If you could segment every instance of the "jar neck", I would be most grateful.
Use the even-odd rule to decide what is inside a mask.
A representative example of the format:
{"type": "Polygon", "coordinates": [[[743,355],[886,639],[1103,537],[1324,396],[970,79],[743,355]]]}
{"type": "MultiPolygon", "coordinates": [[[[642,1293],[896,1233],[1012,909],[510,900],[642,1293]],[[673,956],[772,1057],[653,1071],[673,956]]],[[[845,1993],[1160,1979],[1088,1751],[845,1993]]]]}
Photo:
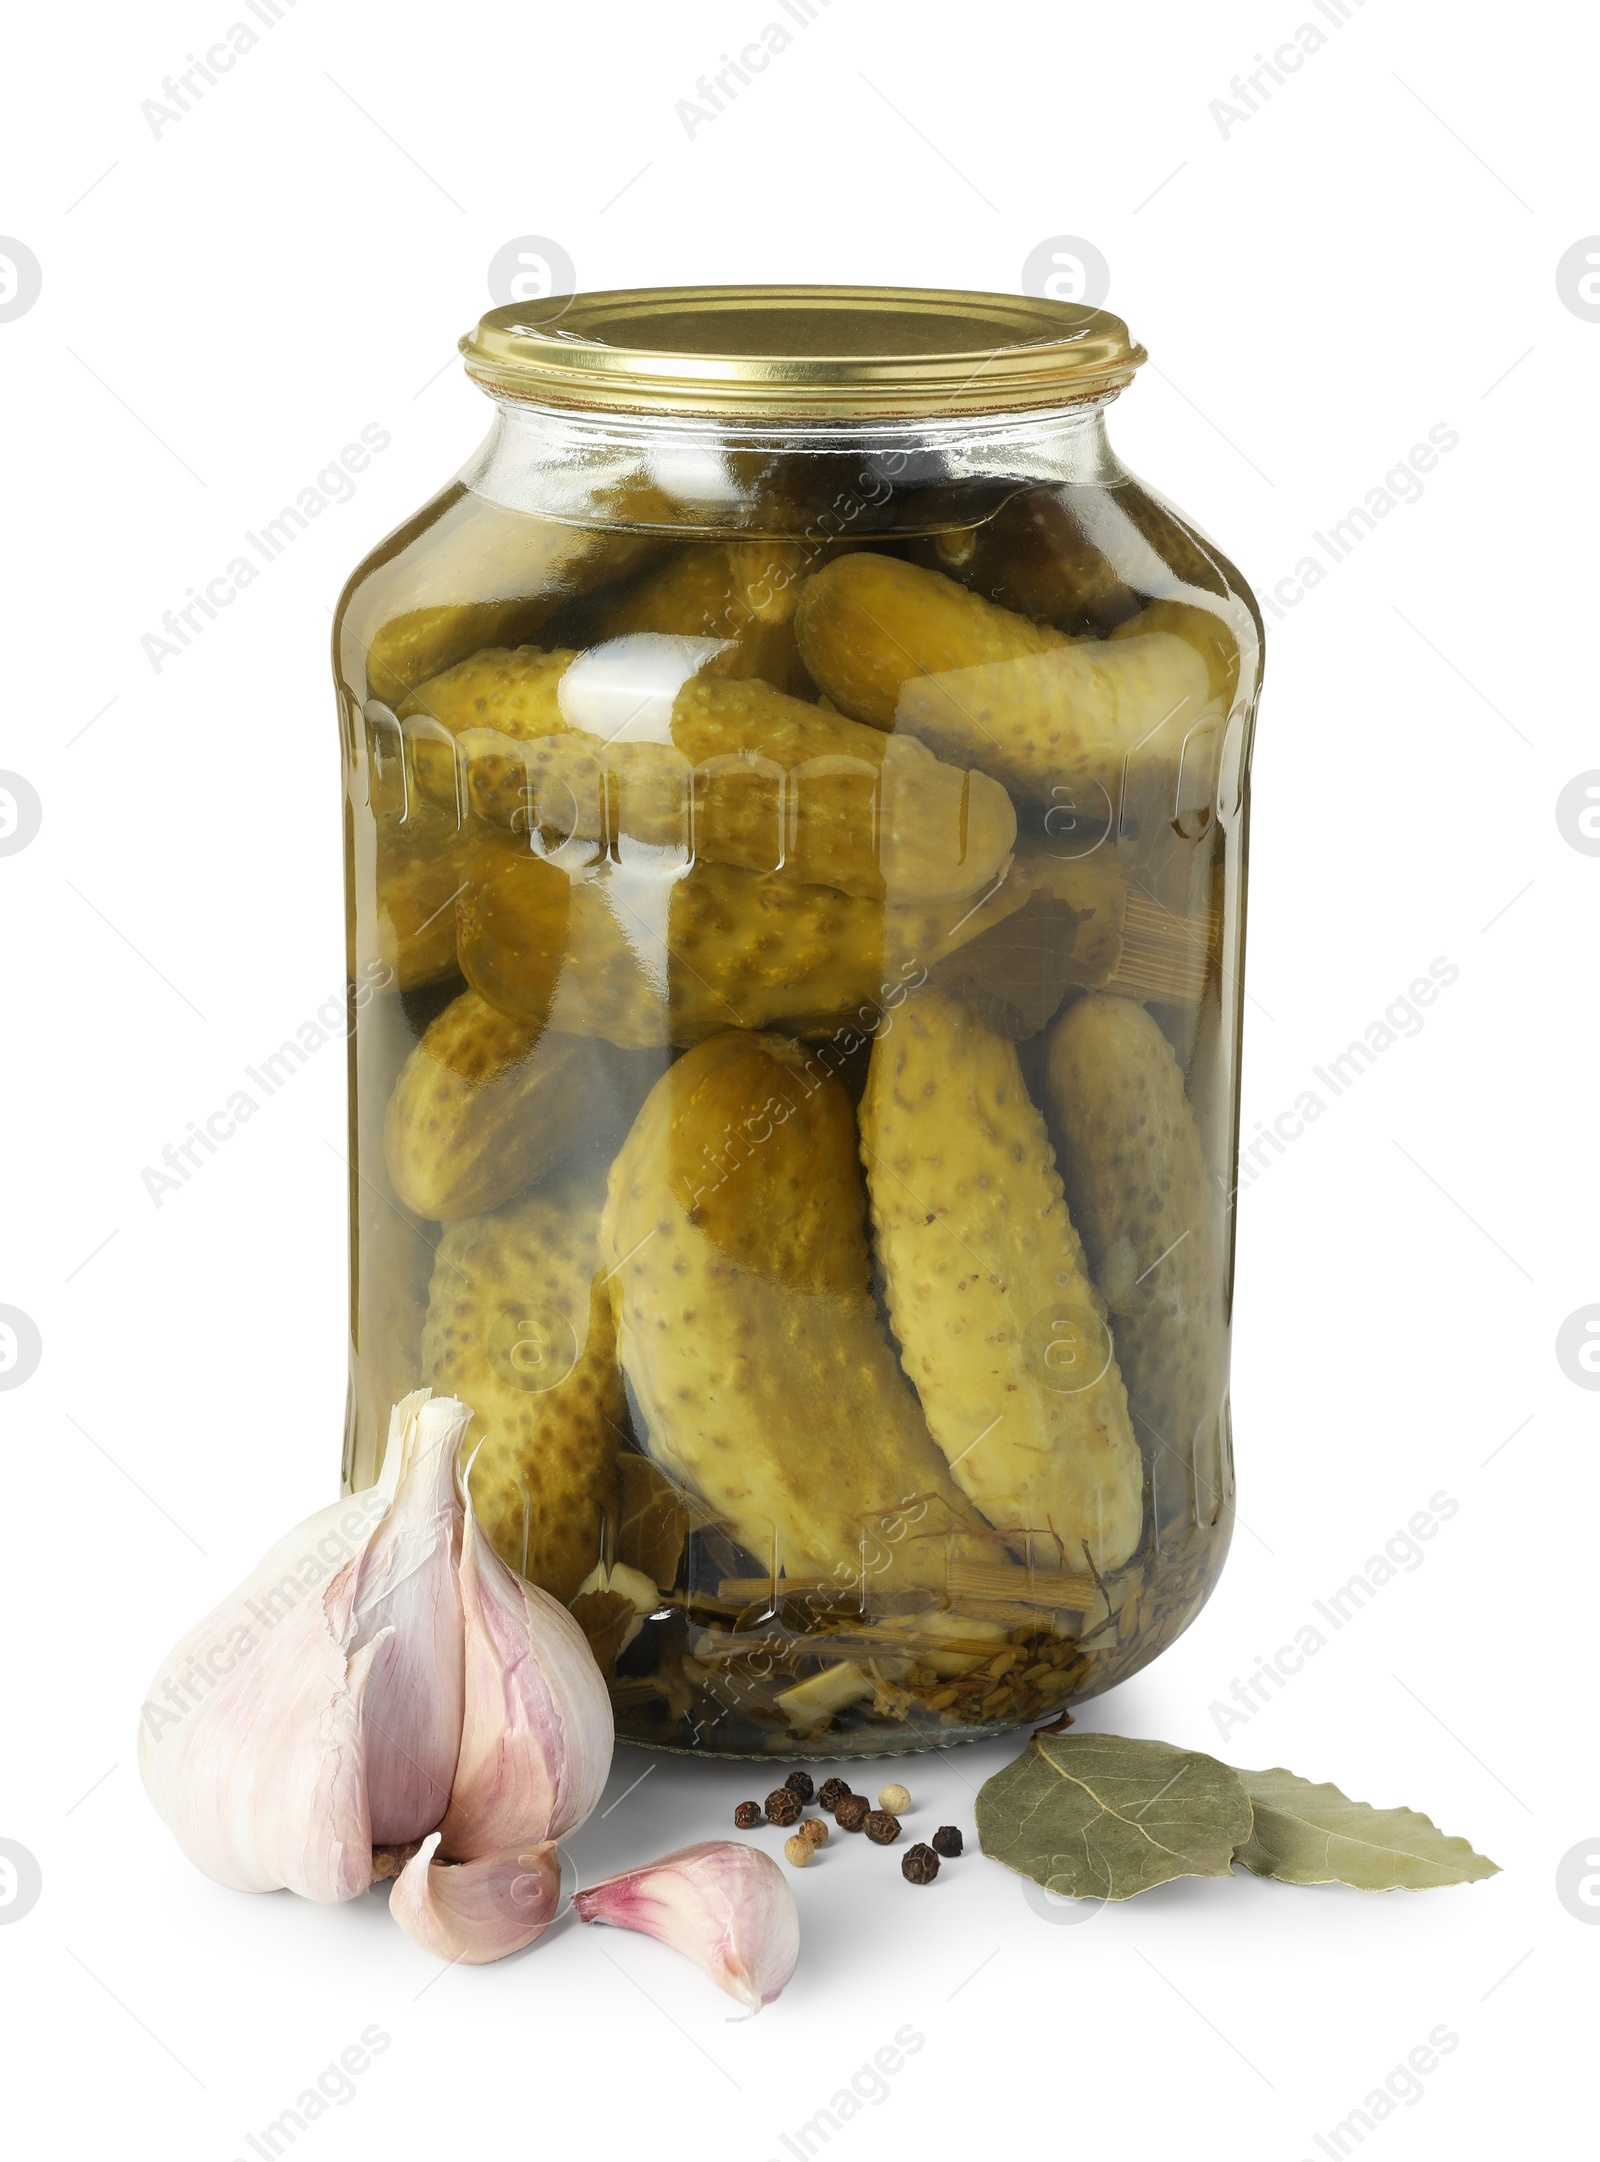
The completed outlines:
{"type": "Polygon", "coordinates": [[[1104,430],[1109,397],[1048,410],[976,416],[750,425],[683,415],[591,413],[497,397],[491,432],[457,478],[468,489],[503,507],[576,523],[693,535],[910,534],[972,523],[976,502],[993,494],[995,507],[1017,488],[1055,482],[1107,487],[1124,477],[1104,430]]]}

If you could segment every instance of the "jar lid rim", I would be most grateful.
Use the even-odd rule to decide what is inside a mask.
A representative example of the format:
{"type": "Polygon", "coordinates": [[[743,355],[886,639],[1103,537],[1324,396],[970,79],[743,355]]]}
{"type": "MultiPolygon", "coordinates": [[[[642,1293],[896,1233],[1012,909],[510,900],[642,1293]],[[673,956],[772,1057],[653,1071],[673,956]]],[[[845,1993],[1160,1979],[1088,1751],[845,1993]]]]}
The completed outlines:
{"type": "Polygon", "coordinates": [[[493,392],[538,402],[598,409],[797,418],[841,418],[1007,411],[1068,403],[1120,389],[1147,357],[1121,319],[1105,311],[1033,296],[942,289],[795,285],[643,287],[550,296],[492,309],[460,343],[469,374],[493,392]]]}

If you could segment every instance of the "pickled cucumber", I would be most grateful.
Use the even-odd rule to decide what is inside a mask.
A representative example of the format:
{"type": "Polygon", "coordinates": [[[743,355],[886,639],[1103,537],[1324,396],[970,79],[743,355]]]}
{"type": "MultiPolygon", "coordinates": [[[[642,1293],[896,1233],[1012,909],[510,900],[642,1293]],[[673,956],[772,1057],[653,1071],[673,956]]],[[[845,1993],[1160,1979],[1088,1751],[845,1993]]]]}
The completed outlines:
{"type": "Polygon", "coordinates": [[[398,1202],[379,1163],[356,1182],[354,1275],[356,1286],[348,1443],[352,1467],[366,1473],[352,1482],[358,1487],[377,1479],[393,1407],[423,1383],[423,1367],[420,1346],[434,1256],[435,1230],[398,1202]]]}
{"type": "Polygon", "coordinates": [[[1226,1374],[1227,1342],[1221,1296],[1221,1215],[1176,1057],[1159,1025],[1143,1007],[1128,999],[1093,994],[1076,1002],[1052,1029],[1047,1043],[1046,1090],[1068,1196],[1095,1277],[1109,1305],[1135,1429],[1151,1461],[1160,1527],[1192,1525],[1192,1482],[1197,1449],[1208,1479],[1226,1374]]]}
{"type": "Polygon", "coordinates": [[[835,1577],[842,1585],[869,1575],[886,1586],[941,1588],[948,1554],[987,1551],[972,1529],[952,1531],[971,1515],[934,1445],[873,1306],[853,1114],[842,1086],[781,1036],[727,1033],[687,1053],[657,1082],[611,1172],[600,1237],[617,1319],[620,1358],[643,1415],[650,1455],[702,1498],[761,1566],[792,1578],[835,1577]]]}
{"type": "MultiPolygon", "coordinates": [[[[525,851],[487,845],[470,862],[459,909],[460,963],[471,984],[495,1007],[516,1020],[629,1045],[692,1045],[725,1029],[774,1027],[814,1041],[844,1030],[871,1034],[908,989],[929,975],[998,1016],[1002,1033],[1022,1037],[1046,1025],[1070,985],[1099,986],[1111,981],[1124,961],[1130,894],[1110,855],[1079,863],[1054,861],[1037,848],[1020,851],[1008,874],[975,906],[966,899],[899,908],[720,864],[700,863],[672,878],[605,859],[568,870],[525,851]]],[[[1151,984],[1181,995],[1183,985],[1145,960],[1151,984]]]]}
{"type": "Polygon", "coordinates": [[[1071,642],[1064,633],[997,606],[940,573],[871,552],[844,556],[817,573],[802,589],[796,619],[797,641],[811,675],[844,714],[885,731],[902,721],[901,698],[909,680],[1066,648],[1071,642]]]}
{"type": "Polygon", "coordinates": [[[736,678],[758,677],[781,691],[804,697],[813,689],[799,654],[792,625],[796,602],[803,577],[822,560],[818,550],[795,541],[759,540],[682,548],[629,584],[600,619],[599,635],[606,638],[637,632],[684,634],[726,641],[724,649],[708,665],[710,672],[736,678]]]}
{"type": "Polygon", "coordinates": [[[1015,839],[1015,815],[1004,789],[986,775],[943,764],[913,738],[889,737],[755,681],[721,680],[692,672],[703,657],[683,641],[641,634],[632,655],[591,668],[609,649],[581,657],[531,648],[480,653],[413,693],[404,708],[419,785],[432,802],[454,807],[463,793],[473,812],[488,822],[610,843],[624,840],[864,896],[919,901],[976,894],[1003,869],[1015,839]],[[645,726],[661,727],[663,740],[640,740],[645,726]]]}
{"type": "Polygon", "coordinates": [[[1185,743],[1216,716],[1208,657],[1186,639],[1133,618],[1111,640],[1077,640],[996,607],[935,573],[866,554],[842,558],[806,584],[796,622],[801,649],[815,679],[843,710],[879,726],[907,729],[946,759],[982,766],[1023,799],[1091,806],[1111,826],[1132,820],[1147,831],[1176,814],[1185,743]]]}
{"type": "Polygon", "coordinates": [[[486,847],[475,860],[461,904],[461,954],[468,979],[494,1005],[526,1022],[605,1037],[616,1044],[690,1046],[732,1027],[762,1029],[781,1022],[794,1035],[824,1038],[849,1023],[869,1031],[931,955],[948,947],[945,922],[972,912],[965,901],[922,910],[886,911],[881,904],[714,863],[699,863],[670,881],[607,861],[572,872],[527,854],[486,847]]]}
{"type": "Polygon", "coordinates": [[[464,1443],[473,1509],[492,1543],[511,1567],[563,1601],[571,1599],[603,1553],[603,1525],[616,1519],[620,1493],[616,1450],[628,1424],[609,1299],[596,1281],[602,1176],[591,1168],[557,1177],[494,1213],[466,1218],[446,1227],[435,1262],[422,1341],[422,1361],[430,1385],[473,1406],[475,1416],[464,1443]]]}
{"type": "Polygon", "coordinates": [[[358,971],[369,960],[381,961],[391,972],[394,989],[407,990],[445,981],[456,972],[455,906],[469,854],[469,838],[444,814],[426,809],[403,824],[384,819],[376,824],[375,914],[357,950],[358,971]]]}
{"type": "Polygon", "coordinates": [[[1207,666],[1209,700],[1226,711],[1232,704],[1239,685],[1241,661],[1238,639],[1223,613],[1176,600],[1156,600],[1110,633],[1112,641],[1135,638],[1158,632],[1176,634],[1197,651],[1207,666]]]}
{"type": "Polygon", "coordinates": [[[508,637],[529,637],[569,598],[634,570],[660,548],[660,541],[641,534],[554,523],[500,505],[455,484],[390,541],[394,559],[341,601],[335,645],[353,648],[351,677],[365,676],[367,696],[395,704],[418,684],[473,651],[508,637]],[[427,532],[421,547],[402,547],[417,527],[427,532]]]}
{"type": "Polygon", "coordinates": [[[567,1156],[619,1095],[630,1112],[649,1084],[603,1042],[510,1019],[469,989],[435,1018],[405,1062],[390,1100],[384,1124],[385,1155],[395,1191],[420,1217],[444,1220],[480,1215],[527,1186],[567,1156]]]}
{"type": "Polygon", "coordinates": [[[1010,611],[1074,635],[1104,636],[1142,607],[1141,598],[1082,529],[1070,488],[1028,491],[1007,503],[983,525],[951,530],[910,544],[913,561],[958,580],[963,586],[1010,611]]]}
{"type": "Polygon", "coordinates": [[[1028,1097],[1014,1050],[957,1001],[931,990],[913,999],[874,1047],[860,1118],[861,1146],[890,1320],[932,1433],[958,1485],[1022,1558],[1049,1567],[1116,1569],[1138,1546],[1142,1523],[1142,1466],[1102,1302],[1089,1277],[1041,1115],[1028,1097]]]}
{"type": "Polygon", "coordinates": [[[546,1025],[571,1037],[595,1037],[633,1049],[664,1045],[671,1040],[661,936],[650,920],[665,905],[671,889],[656,884],[635,898],[636,927],[620,893],[613,904],[606,866],[572,873],[524,850],[487,845],[475,856],[458,909],[457,939],[461,966],[474,990],[531,1044],[546,1025]]]}
{"type": "Polygon", "coordinates": [[[1164,503],[1129,476],[1108,489],[1076,483],[1024,491],[984,522],[911,543],[912,560],[950,576],[1000,606],[1072,634],[1106,637],[1145,606],[1144,593],[1176,596],[1181,588],[1225,600],[1245,590],[1235,568],[1164,503]]]}
{"type": "Polygon", "coordinates": [[[419,792],[432,804],[459,817],[469,808],[480,818],[509,826],[523,802],[524,766],[516,745],[567,728],[559,703],[558,683],[577,655],[566,648],[547,651],[532,645],[511,649],[490,646],[475,652],[415,689],[399,708],[407,753],[419,792]]]}

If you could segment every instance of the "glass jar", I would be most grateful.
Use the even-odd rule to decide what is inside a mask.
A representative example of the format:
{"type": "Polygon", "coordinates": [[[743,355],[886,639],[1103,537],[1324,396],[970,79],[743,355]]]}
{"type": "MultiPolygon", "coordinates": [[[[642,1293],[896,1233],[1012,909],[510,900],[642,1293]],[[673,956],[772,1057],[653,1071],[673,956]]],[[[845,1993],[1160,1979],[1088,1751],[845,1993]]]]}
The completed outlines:
{"type": "Polygon", "coordinates": [[[422,1385],[474,1408],[463,1471],[479,1523],[508,1563],[573,1608],[610,1682],[620,1737],[653,1746],[813,1760],[944,1745],[1043,1717],[1138,1670],[1194,1618],[1224,1560],[1234,1492],[1227,1392],[1249,744],[1261,669],[1261,618],[1242,578],[1213,544],[1116,462],[1104,410],[1145,356],[1115,317],[1048,301],[945,292],[753,287],[583,295],[495,310],[462,347],[495,409],[489,437],[458,478],[361,564],[341,600],[333,645],[345,751],[348,939],[353,1003],[349,1484],[377,1476],[392,1402],[422,1385]]]}

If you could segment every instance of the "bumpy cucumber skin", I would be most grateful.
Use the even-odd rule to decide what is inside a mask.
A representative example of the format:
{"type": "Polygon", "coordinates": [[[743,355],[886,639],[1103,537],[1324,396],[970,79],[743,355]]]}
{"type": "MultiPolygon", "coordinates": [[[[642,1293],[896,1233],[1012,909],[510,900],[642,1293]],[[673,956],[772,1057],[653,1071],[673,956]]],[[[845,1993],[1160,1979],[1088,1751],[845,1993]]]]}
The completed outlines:
{"type": "Polygon", "coordinates": [[[1051,1360],[1058,1321],[1078,1316],[1103,1357],[1104,1307],[1090,1279],[1042,1117],[1027,1094],[1015,1050],[955,999],[930,990],[910,1000],[875,1046],[860,1112],[861,1144],[890,1319],[932,1433],[961,1488],[1024,1558],[1049,1566],[1117,1568],[1135,1552],[1142,1530],[1142,1465],[1115,1356],[1086,1385],[1068,1392],[1051,1360]]]}
{"type": "Polygon", "coordinates": [[[617,1452],[627,1426],[609,1299],[597,1282],[601,1179],[590,1171],[558,1177],[498,1211],[448,1225],[436,1256],[422,1341],[423,1367],[430,1385],[471,1405],[476,1413],[464,1445],[475,1513],[503,1560],[559,1599],[568,1602],[604,1553],[602,1526],[618,1507],[617,1452]],[[559,1373],[552,1387],[518,1387],[518,1324],[526,1329],[530,1381],[559,1373]]]}
{"type": "Polygon", "coordinates": [[[1176,1056],[1157,1022],[1138,1002],[1099,993],[1079,1000],[1057,1020],[1046,1043],[1046,1092],[1069,1197],[1092,1267],[1113,1303],[1113,1324],[1137,1434],[1150,1459],[1163,1531],[1193,1522],[1193,1460],[1198,1442],[1209,1462],[1226,1379],[1227,1341],[1222,1305],[1219,1206],[1176,1056]]]}
{"type": "Polygon", "coordinates": [[[406,1059],[385,1115],[385,1153],[391,1178],[399,1197],[422,1218],[447,1221],[489,1211],[551,1169],[577,1141],[592,1113],[593,1097],[606,1083],[605,1048],[590,1038],[541,1030],[503,1015],[469,989],[437,1017],[406,1059]]]}
{"type": "Polygon", "coordinates": [[[970,1516],[929,1434],[879,1320],[870,1291],[864,1203],[851,1108],[841,1084],[799,1046],[779,1036],[725,1034],[686,1054],[657,1082],[612,1170],[600,1238],[617,1317],[620,1357],[645,1421],[650,1452],[669,1473],[700,1495],[748,1553],[791,1578],[870,1578],[893,1586],[943,1588],[946,1552],[985,1557],[992,1546],[951,1526],[970,1516]]]}
{"type": "Polygon", "coordinates": [[[881,728],[908,730],[949,763],[980,766],[1022,800],[1071,803],[1112,818],[1127,804],[1141,823],[1158,816],[1177,777],[1185,739],[1213,702],[1212,667],[1200,645],[1174,633],[1175,612],[1145,611],[1119,626],[1112,640],[1076,639],[995,605],[934,571],[865,553],[839,559],[807,583],[795,622],[801,650],[812,675],[841,710],[881,728]]]}

